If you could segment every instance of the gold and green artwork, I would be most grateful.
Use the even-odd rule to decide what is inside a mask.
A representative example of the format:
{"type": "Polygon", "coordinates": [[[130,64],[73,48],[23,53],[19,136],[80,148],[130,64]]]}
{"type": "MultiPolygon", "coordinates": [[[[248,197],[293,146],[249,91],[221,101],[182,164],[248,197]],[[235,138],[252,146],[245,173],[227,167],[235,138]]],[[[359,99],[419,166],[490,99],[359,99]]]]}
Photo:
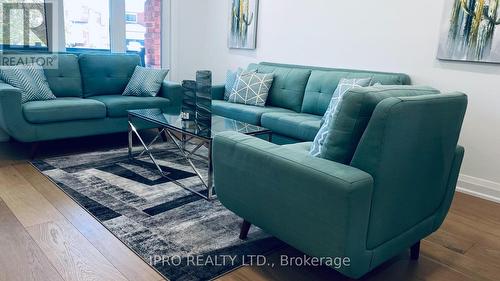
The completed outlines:
{"type": "Polygon", "coordinates": [[[499,8],[500,0],[449,0],[446,5],[445,10],[445,18],[441,35],[441,40],[438,53],[438,59],[486,62],[500,62],[500,19],[499,8]]]}
{"type": "Polygon", "coordinates": [[[240,49],[255,49],[256,47],[257,26],[258,6],[258,0],[231,0],[230,23],[230,29],[228,42],[229,48],[240,49]]]}

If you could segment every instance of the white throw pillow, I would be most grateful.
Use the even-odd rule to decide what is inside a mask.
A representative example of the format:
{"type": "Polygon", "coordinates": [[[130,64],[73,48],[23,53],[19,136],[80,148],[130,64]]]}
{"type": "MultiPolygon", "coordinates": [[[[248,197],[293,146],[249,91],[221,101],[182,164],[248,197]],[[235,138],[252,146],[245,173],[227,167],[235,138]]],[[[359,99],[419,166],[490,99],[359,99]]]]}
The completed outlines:
{"type": "Polygon", "coordinates": [[[238,75],[236,82],[233,87],[231,94],[228,101],[233,103],[237,103],[256,106],[264,107],[266,103],[269,93],[271,87],[274,79],[274,73],[258,73],[254,71],[244,71],[238,75]]]}

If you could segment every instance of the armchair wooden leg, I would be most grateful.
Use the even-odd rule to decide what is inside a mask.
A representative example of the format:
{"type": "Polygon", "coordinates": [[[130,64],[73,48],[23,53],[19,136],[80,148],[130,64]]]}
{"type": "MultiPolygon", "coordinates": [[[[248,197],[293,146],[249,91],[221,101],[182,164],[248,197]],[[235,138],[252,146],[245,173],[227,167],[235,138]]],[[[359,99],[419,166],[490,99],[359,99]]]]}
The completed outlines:
{"type": "Polygon", "coordinates": [[[420,251],[420,241],[419,241],[411,247],[411,256],[410,254],[411,260],[417,260],[419,259],[420,251]]]}
{"type": "Polygon", "coordinates": [[[244,220],[241,227],[241,231],[239,237],[239,238],[243,240],[247,238],[249,230],[251,226],[251,223],[245,220],[244,220]]]}

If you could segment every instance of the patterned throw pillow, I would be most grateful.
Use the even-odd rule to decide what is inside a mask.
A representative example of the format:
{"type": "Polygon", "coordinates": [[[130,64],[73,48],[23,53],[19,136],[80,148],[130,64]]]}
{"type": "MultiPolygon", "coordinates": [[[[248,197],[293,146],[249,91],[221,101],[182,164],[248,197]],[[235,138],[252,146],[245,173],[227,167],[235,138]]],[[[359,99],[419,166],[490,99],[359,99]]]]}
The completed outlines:
{"type": "Polygon", "coordinates": [[[22,95],[21,102],[24,103],[31,101],[51,100],[56,99],[55,95],[52,92],[47,81],[43,68],[37,65],[26,65],[24,66],[4,66],[0,67],[0,79],[8,84],[21,90],[22,95]]]}
{"type": "Polygon", "coordinates": [[[316,157],[320,156],[324,144],[327,138],[329,131],[330,124],[334,122],[334,118],[336,109],[344,94],[355,87],[366,87],[370,85],[372,78],[351,79],[347,79],[343,78],[340,81],[333,95],[328,108],[324,115],[322,120],[322,124],[319,131],[316,136],[310,150],[310,155],[316,157]]]}
{"type": "Polygon", "coordinates": [[[236,71],[228,70],[226,74],[226,80],[225,87],[224,100],[227,101],[229,100],[229,97],[239,74],[240,74],[244,71],[243,70],[242,68],[238,68],[236,71]]]}
{"type": "Polygon", "coordinates": [[[154,69],[137,66],[136,67],[133,74],[127,86],[122,95],[125,96],[153,97],[157,95],[167,74],[168,74],[168,70],[154,69]]]}
{"type": "Polygon", "coordinates": [[[254,71],[245,71],[238,75],[235,85],[234,85],[228,100],[229,102],[250,105],[259,106],[263,107],[266,103],[268,95],[274,79],[274,73],[258,73],[254,71]]]}

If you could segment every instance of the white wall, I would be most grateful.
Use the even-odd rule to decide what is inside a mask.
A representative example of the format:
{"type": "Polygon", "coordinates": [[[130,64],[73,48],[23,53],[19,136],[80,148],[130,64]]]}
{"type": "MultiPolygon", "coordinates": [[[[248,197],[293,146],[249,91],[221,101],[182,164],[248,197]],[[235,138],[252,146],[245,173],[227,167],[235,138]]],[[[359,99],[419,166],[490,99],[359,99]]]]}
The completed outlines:
{"type": "Polygon", "coordinates": [[[172,0],[172,76],[173,80],[192,79],[196,70],[209,69],[213,71],[215,82],[222,82],[227,69],[246,65],[252,62],[267,61],[320,66],[354,68],[408,73],[416,84],[425,84],[447,91],[463,91],[469,95],[469,107],[460,143],[466,147],[466,158],[462,169],[461,184],[471,190],[480,189],[484,196],[487,191],[500,199],[500,64],[481,64],[438,61],[436,56],[445,0],[402,1],[398,0],[359,1],[319,0],[260,0],[257,51],[231,50],[227,49],[227,36],[229,25],[229,0],[172,0]]]}

